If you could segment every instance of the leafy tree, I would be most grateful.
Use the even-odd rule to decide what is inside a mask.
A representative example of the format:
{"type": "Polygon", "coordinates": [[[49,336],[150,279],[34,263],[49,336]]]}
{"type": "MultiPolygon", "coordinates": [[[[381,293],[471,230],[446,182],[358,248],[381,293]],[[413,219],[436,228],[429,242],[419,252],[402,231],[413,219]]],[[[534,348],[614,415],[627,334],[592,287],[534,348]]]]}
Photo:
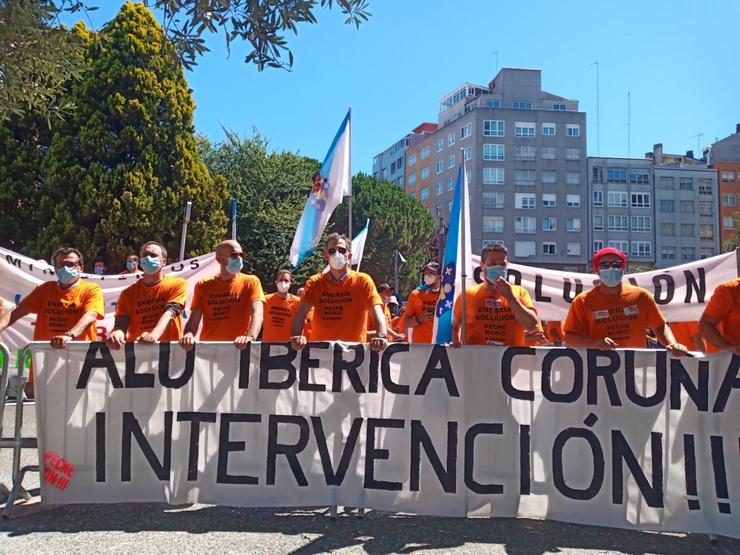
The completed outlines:
{"type": "Polygon", "coordinates": [[[227,219],[223,209],[228,194],[223,178],[213,178],[199,158],[193,133],[193,102],[180,65],[161,27],[143,4],[126,3],[98,37],[88,32],[79,24],[74,28],[88,46],[89,65],[82,79],[72,87],[71,96],[78,108],[73,117],[59,124],[43,163],[44,183],[39,216],[44,225],[31,245],[31,252],[46,255],[51,245],[74,244],[89,256],[104,254],[120,259],[147,240],[157,240],[173,248],[178,244],[184,203],[193,199],[193,210],[188,231],[187,256],[210,251],[224,235],[227,219]]]}
{"type": "Polygon", "coordinates": [[[725,241],[723,246],[724,248],[724,252],[728,252],[734,250],[740,246],[740,211],[736,211],[733,215],[734,227],[732,232],[729,237],[725,241]]]}
{"type": "MultiPolygon", "coordinates": [[[[398,187],[388,182],[361,173],[353,177],[352,226],[355,234],[365,225],[366,219],[370,218],[370,228],[361,265],[361,270],[373,276],[377,283],[386,281],[392,284],[394,272],[394,254],[396,249],[400,250],[407,262],[399,268],[399,287],[404,294],[418,285],[420,276],[419,269],[428,261],[430,254],[429,245],[435,234],[435,228],[432,216],[415,200],[398,187]]],[[[337,209],[332,218],[337,231],[348,233],[348,203],[346,199],[337,209]]]]}
{"type": "MultiPolygon", "coordinates": [[[[199,56],[208,51],[203,36],[222,32],[228,49],[233,41],[247,42],[250,48],[244,63],[254,63],[260,71],[265,67],[291,68],[293,64],[293,55],[284,36],[289,32],[297,35],[299,23],[316,24],[318,8],[332,10],[336,5],[347,17],[345,23],[359,25],[370,17],[367,0],[144,0],[144,4],[161,14],[164,31],[175,47],[167,52],[178,57],[186,69],[191,69],[199,56]]],[[[58,101],[64,90],[64,83],[80,71],[75,53],[79,47],[55,23],[63,12],[88,12],[96,9],[95,0],[0,0],[0,121],[11,113],[21,114],[30,109],[38,109],[46,113],[61,113],[72,108],[72,104],[62,104],[58,101]]]]}
{"type": "MultiPolygon", "coordinates": [[[[212,174],[224,176],[228,182],[231,195],[238,202],[237,238],[246,252],[245,270],[258,276],[268,291],[274,291],[273,283],[276,270],[290,267],[289,253],[294,234],[311,186],[311,177],[319,166],[318,161],[289,152],[269,152],[267,141],[258,133],[252,138],[240,138],[236,133],[226,131],[226,141],[214,146],[204,139],[200,140],[201,156],[212,174]]],[[[298,284],[304,283],[307,277],[321,270],[324,265],[319,251],[314,253],[300,265],[293,279],[298,284]]]]}

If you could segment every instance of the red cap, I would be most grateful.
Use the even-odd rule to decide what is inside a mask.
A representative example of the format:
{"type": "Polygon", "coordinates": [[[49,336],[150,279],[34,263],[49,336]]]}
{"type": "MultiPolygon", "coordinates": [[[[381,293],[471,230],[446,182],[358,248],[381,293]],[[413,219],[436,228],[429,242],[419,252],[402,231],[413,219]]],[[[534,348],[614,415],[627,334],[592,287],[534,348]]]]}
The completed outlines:
{"type": "Polygon", "coordinates": [[[607,247],[599,250],[593,255],[592,262],[594,270],[597,270],[599,261],[603,256],[608,255],[616,255],[621,259],[623,268],[627,266],[627,257],[625,253],[618,249],[611,247],[607,247]]]}

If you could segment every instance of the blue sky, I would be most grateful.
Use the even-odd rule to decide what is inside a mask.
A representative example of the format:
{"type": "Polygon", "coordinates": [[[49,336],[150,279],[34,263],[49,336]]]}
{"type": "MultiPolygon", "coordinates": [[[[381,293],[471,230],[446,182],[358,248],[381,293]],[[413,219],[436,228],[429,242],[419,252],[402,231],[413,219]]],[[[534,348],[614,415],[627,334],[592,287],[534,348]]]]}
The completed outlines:
{"type": "MultiPolygon", "coordinates": [[[[596,59],[600,69],[600,153],[603,157],[628,155],[627,92],[631,97],[631,133],[629,155],[642,157],[656,142],[663,142],[665,152],[680,153],[697,148],[697,133],[701,148],[734,132],[740,117],[740,67],[737,38],[740,3],[734,0],[571,1],[427,0],[370,0],[371,19],[358,29],[344,24],[341,12],[318,11],[319,24],[299,26],[299,36],[287,36],[295,57],[294,71],[258,70],[243,63],[246,48],[233,48],[228,58],[221,35],[207,38],[211,52],[199,60],[199,65],[186,75],[196,100],[195,128],[216,142],[223,138],[222,126],[247,136],[256,130],[268,138],[273,149],[294,151],[322,160],[348,106],[353,109],[353,171],[370,171],[373,157],[423,121],[436,121],[439,99],[465,80],[487,85],[499,67],[541,68],[544,90],[580,101],[580,110],[587,112],[589,155],[596,155],[596,59]]],[[[98,29],[122,3],[117,0],[96,0],[101,9],[89,15],[98,29]]]]}

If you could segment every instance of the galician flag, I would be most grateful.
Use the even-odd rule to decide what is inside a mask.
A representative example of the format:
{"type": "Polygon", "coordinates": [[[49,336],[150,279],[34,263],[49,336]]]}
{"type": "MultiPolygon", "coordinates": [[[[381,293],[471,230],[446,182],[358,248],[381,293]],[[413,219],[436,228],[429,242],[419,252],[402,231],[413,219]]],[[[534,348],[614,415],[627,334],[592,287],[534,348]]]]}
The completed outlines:
{"type": "Polygon", "coordinates": [[[291,246],[290,255],[291,264],[296,267],[316,248],[328,221],[335,208],[342,202],[342,197],[351,195],[351,111],[348,111],[335,137],[320,169],[313,177],[313,185],[299,223],[291,246]]]}
{"type": "Polygon", "coordinates": [[[453,309],[455,301],[472,281],[472,257],[470,239],[468,184],[464,161],[458,169],[455,193],[450,214],[450,218],[442,268],[442,279],[439,298],[436,306],[433,337],[436,344],[450,343],[452,336],[453,309]],[[467,270],[466,284],[462,283],[462,270],[464,266],[467,270]]]}

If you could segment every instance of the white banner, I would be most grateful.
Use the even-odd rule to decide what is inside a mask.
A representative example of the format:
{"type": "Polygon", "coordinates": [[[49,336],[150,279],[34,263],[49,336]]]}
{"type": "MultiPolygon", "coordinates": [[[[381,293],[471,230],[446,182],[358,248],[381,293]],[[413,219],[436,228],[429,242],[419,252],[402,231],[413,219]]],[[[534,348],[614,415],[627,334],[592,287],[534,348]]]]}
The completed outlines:
{"type": "MultiPolygon", "coordinates": [[[[653,294],[662,312],[669,322],[688,321],[698,321],[716,286],[739,276],[740,272],[738,255],[735,251],[713,257],[659,270],[625,275],[624,281],[646,289],[653,294]]],[[[577,294],[593,288],[598,279],[597,274],[584,274],[537,268],[532,266],[510,263],[508,268],[510,281],[526,287],[542,320],[565,320],[570,304],[577,294]]],[[[483,280],[479,267],[480,256],[473,256],[469,273],[468,286],[483,280]]]]}
{"type": "MultiPolygon", "coordinates": [[[[53,267],[49,265],[0,247],[0,296],[8,303],[16,305],[39,284],[57,279],[53,267]]],[[[82,279],[95,282],[102,287],[104,299],[105,318],[97,323],[98,339],[104,340],[113,326],[115,306],[122,290],[141,278],[142,272],[134,274],[108,275],[83,274],[82,279]]],[[[195,283],[202,278],[217,274],[219,270],[219,266],[215,259],[215,252],[169,265],[165,269],[168,274],[186,279],[189,283],[187,301],[188,311],[195,283]]],[[[3,332],[2,340],[10,349],[14,359],[17,359],[18,352],[32,340],[36,315],[28,315],[3,332]]],[[[188,314],[187,310],[183,315],[186,320],[188,314]]]]}
{"type": "Polygon", "coordinates": [[[201,343],[188,355],[177,344],[131,345],[114,353],[101,343],[74,343],[65,351],[37,342],[34,346],[43,501],[51,503],[144,502],[207,503],[237,506],[301,506],[342,505],[435,515],[524,517],[627,528],[709,533],[740,537],[740,459],[737,424],[740,420],[740,358],[721,353],[707,358],[671,359],[665,351],[579,351],[570,349],[469,347],[454,349],[439,346],[394,344],[378,355],[361,345],[312,343],[299,355],[285,344],[253,344],[242,353],[227,343],[201,343]]]}

